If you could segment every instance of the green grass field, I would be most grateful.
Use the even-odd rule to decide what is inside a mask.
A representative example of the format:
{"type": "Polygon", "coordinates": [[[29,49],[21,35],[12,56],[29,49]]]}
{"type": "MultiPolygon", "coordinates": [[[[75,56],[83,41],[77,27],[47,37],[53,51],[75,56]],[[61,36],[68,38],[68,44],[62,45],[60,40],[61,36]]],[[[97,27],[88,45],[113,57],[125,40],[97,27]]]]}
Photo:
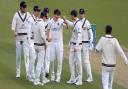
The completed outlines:
{"type": "MultiPolygon", "coordinates": [[[[81,86],[69,85],[66,84],[66,82],[69,78],[70,74],[69,75],[68,57],[64,56],[63,66],[62,77],[62,82],[58,84],[54,83],[50,83],[42,87],[37,86],[33,86],[31,83],[27,82],[25,78],[24,66],[23,59],[22,62],[22,66],[23,64],[21,79],[16,81],[15,76],[15,41],[12,35],[11,30],[11,24],[12,18],[14,14],[18,9],[19,1],[21,0],[0,0],[0,48],[0,89],[102,89],[101,82],[101,76],[93,72],[94,80],[95,81],[91,84],[85,83],[81,86]]],[[[87,9],[87,16],[91,23],[92,23],[96,24],[97,28],[97,40],[104,32],[104,28],[106,24],[111,24],[113,27],[113,35],[117,37],[121,43],[123,45],[127,47],[128,40],[126,39],[128,32],[127,28],[128,14],[128,0],[26,0],[28,4],[28,9],[31,13],[33,5],[38,4],[43,8],[44,7],[49,7],[51,12],[51,17],[52,15],[52,11],[56,8],[60,8],[62,11],[62,16],[65,15],[69,18],[71,9],[75,9],[79,10],[81,7],[87,9]]],[[[65,29],[64,34],[64,42],[66,48],[67,46],[71,32],[65,29]]],[[[113,89],[126,89],[116,84],[115,83],[113,89]]],[[[84,81],[85,79],[85,74],[84,76],[84,81]]]]}

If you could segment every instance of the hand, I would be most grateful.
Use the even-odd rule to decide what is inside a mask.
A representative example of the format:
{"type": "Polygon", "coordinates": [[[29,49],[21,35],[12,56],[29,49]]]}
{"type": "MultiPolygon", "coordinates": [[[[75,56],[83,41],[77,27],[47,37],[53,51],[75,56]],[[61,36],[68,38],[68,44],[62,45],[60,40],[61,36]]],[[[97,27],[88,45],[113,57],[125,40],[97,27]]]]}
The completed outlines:
{"type": "Polygon", "coordinates": [[[94,47],[93,43],[90,43],[90,45],[89,49],[92,51],[94,48],[94,47]]]}
{"type": "Polygon", "coordinates": [[[74,49],[74,52],[77,52],[78,50],[78,48],[76,46],[74,49]]]}
{"type": "Polygon", "coordinates": [[[48,38],[48,42],[51,42],[52,40],[52,38],[48,38]]]}
{"type": "Polygon", "coordinates": [[[125,64],[128,65],[128,61],[127,60],[125,64]]]}
{"type": "Polygon", "coordinates": [[[66,16],[64,16],[61,18],[65,21],[66,20],[66,16]]]}
{"type": "Polygon", "coordinates": [[[48,43],[45,43],[45,51],[47,49],[48,43]]]}
{"type": "Polygon", "coordinates": [[[15,38],[16,36],[17,38],[17,33],[16,32],[13,33],[15,38]]]}

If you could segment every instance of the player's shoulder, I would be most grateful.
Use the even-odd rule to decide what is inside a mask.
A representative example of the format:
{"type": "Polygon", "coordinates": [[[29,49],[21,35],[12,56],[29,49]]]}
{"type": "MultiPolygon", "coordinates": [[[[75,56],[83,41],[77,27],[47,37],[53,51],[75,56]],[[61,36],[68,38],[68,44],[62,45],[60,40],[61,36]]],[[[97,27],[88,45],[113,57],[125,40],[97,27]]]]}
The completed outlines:
{"type": "Polygon", "coordinates": [[[63,23],[65,21],[61,18],[58,19],[60,23],[63,23]]]}
{"type": "Polygon", "coordinates": [[[53,19],[52,17],[50,20],[49,18],[48,24],[52,24],[54,20],[53,19]]]}
{"type": "Polygon", "coordinates": [[[87,18],[86,20],[86,24],[90,25],[90,22],[87,18]]]}
{"type": "Polygon", "coordinates": [[[31,16],[30,12],[26,12],[28,16],[31,16]]]}
{"type": "Polygon", "coordinates": [[[82,24],[79,19],[78,21],[77,19],[76,26],[81,27],[82,25],[82,24]]]}
{"type": "Polygon", "coordinates": [[[38,19],[37,22],[41,24],[45,22],[41,19],[38,19]]]}
{"type": "Polygon", "coordinates": [[[32,14],[30,17],[29,15],[28,21],[32,22],[33,20],[32,14]]]}
{"type": "Polygon", "coordinates": [[[14,13],[14,16],[17,17],[19,12],[20,11],[18,11],[14,13]]]}

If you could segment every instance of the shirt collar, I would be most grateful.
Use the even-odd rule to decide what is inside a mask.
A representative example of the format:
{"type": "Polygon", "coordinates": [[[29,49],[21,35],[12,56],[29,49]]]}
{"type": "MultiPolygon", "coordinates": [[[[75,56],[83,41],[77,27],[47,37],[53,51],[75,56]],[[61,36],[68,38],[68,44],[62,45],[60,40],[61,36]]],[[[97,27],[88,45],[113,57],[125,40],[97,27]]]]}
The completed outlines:
{"type": "Polygon", "coordinates": [[[74,21],[75,24],[77,20],[78,22],[79,18],[78,18],[74,21]]]}
{"type": "Polygon", "coordinates": [[[80,20],[82,21],[82,22],[86,19],[84,18],[80,20]]]}
{"type": "Polygon", "coordinates": [[[107,34],[104,36],[108,37],[112,37],[112,35],[107,34]]]}
{"type": "Polygon", "coordinates": [[[19,11],[20,15],[25,15],[25,13],[21,13],[21,10],[19,11]]]}

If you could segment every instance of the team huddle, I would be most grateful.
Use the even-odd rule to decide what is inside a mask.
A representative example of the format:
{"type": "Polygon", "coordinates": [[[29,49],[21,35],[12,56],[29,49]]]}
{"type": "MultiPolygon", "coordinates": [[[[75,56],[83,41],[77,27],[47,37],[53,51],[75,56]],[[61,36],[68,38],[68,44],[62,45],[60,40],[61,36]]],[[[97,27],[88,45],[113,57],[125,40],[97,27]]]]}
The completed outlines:
{"type": "MultiPolygon", "coordinates": [[[[58,83],[61,81],[61,76],[63,60],[63,30],[65,29],[69,30],[68,27],[72,28],[72,35],[69,44],[70,49],[69,60],[70,73],[71,75],[69,81],[66,82],[69,84],[82,85],[82,63],[84,66],[87,74],[87,78],[86,82],[90,82],[89,83],[93,82],[93,80],[89,58],[89,50],[94,48],[93,47],[93,34],[90,22],[87,19],[85,15],[86,12],[82,7],[79,11],[79,18],[76,10],[72,10],[70,14],[71,16],[72,21],[67,20],[65,16],[61,19],[61,12],[59,9],[55,9],[53,13],[55,15],[51,18],[49,18],[49,8],[44,8],[42,12],[40,8],[37,4],[33,8],[33,12],[32,16],[28,11],[27,13],[27,6],[26,2],[22,1],[21,3],[20,1],[20,11],[16,12],[13,18],[12,25],[12,30],[14,35],[16,39],[16,78],[20,78],[21,70],[21,58],[22,48],[24,53],[24,58],[26,73],[26,79],[31,82],[35,85],[43,85],[51,81],[54,81],[58,83]],[[55,74],[54,67],[54,63],[56,58],[57,60],[57,71],[55,74]],[[49,78],[49,74],[51,74],[50,79],[49,78]]],[[[102,76],[103,89],[112,89],[112,85],[115,67],[116,63],[115,60],[115,56],[116,48],[123,58],[125,63],[127,64],[128,63],[127,59],[118,42],[115,38],[111,36],[112,28],[109,24],[105,30],[106,34],[108,34],[101,38],[97,46],[95,51],[100,52],[101,52],[103,56],[102,67],[103,65],[102,76]],[[111,72],[110,79],[106,77],[109,70],[111,72]]]]}

